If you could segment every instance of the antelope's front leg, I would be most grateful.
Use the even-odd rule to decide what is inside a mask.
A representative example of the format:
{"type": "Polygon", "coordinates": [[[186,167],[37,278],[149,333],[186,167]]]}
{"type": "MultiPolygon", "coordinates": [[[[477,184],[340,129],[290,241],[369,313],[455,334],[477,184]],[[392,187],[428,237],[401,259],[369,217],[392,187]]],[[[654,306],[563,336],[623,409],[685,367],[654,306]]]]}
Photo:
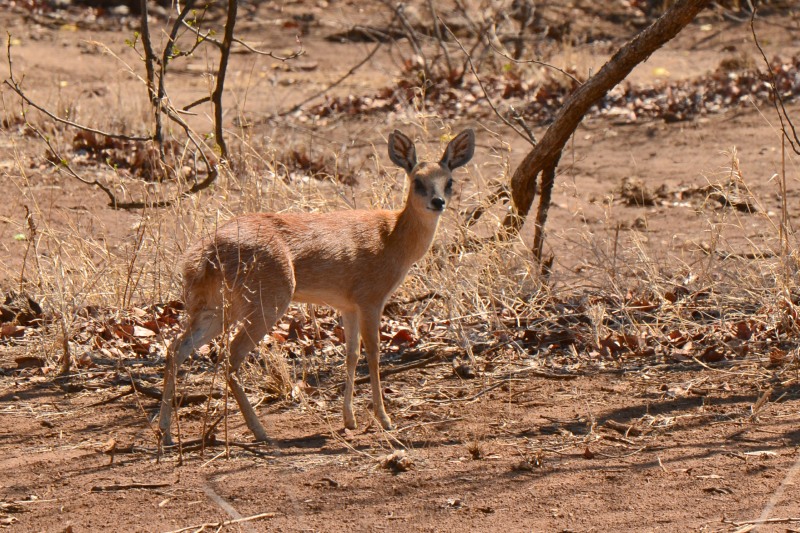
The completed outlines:
{"type": "Polygon", "coordinates": [[[392,423],[390,418],[386,413],[383,401],[379,370],[380,344],[379,330],[380,322],[380,309],[376,312],[362,312],[360,319],[360,330],[367,357],[372,391],[373,407],[375,415],[383,428],[387,430],[392,430],[392,423]]]}

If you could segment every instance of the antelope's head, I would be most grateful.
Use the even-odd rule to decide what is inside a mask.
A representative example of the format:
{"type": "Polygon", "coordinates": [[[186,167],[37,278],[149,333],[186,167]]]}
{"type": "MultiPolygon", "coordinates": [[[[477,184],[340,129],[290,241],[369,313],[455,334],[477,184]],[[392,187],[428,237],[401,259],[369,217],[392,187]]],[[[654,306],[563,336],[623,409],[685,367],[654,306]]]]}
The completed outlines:
{"type": "Polygon", "coordinates": [[[411,183],[407,205],[421,213],[428,213],[437,217],[443,212],[452,195],[453,183],[452,170],[464,165],[470,161],[474,153],[475,137],[473,129],[466,129],[451,140],[439,162],[417,162],[415,144],[406,136],[397,130],[390,134],[388,148],[390,159],[405,170],[411,183]]]}

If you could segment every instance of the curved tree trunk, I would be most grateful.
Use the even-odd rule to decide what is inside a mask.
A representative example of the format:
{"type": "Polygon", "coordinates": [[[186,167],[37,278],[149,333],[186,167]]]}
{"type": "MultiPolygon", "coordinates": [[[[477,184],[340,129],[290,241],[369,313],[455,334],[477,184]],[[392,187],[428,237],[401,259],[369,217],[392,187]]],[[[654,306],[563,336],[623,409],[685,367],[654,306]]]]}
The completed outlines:
{"type": "Polygon", "coordinates": [[[557,114],[555,119],[539,142],[526,156],[516,169],[511,180],[512,197],[515,212],[504,219],[504,230],[513,234],[521,229],[536,194],[537,177],[544,170],[545,174],[541,186],[541,195],[537,215],[533,250],[536,260],[541,261],[544,230],[557,165],[564,147],[585,115],[591,107],[629,74],[635,66],[644,61],[654,52],[675,36],[683,28],[692,21],[699,12],[709,4],[711,0],[678,0],[658,19],[621,48],[597,73],[572,93],[557,114]]]}

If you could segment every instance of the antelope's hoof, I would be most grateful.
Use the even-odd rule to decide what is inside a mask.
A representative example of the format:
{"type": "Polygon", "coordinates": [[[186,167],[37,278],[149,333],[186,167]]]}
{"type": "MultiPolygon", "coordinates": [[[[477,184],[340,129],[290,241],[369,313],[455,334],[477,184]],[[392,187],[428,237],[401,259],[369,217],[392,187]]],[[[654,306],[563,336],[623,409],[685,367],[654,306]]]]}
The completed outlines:
{"type": "Polygon", "coordinates": [[[379,420],[381,425],[383,429],[389,431],[394,429],[391,419],[388,416],[384,415],[383,417],[379,417],[379,420]]]}
{"type": "Polygon", "coordinates": [[[261,429],[257,431],[253,431],[253,434],[256,442],[265,442],[269,441],[269,438],[265,430],[261,429]]]}

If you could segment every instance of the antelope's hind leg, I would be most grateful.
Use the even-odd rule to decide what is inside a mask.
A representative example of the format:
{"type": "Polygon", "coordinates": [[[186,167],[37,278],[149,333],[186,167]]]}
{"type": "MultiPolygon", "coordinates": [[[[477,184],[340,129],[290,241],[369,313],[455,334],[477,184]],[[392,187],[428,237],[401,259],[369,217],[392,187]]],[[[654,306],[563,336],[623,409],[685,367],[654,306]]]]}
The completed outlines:
{"type": "Polygon", "coordinates": [[[227,380],[231,391],[235,398],[247,425],[257,441],[268,441],[268,436],[237,377],[237,372],[246,357],[271,330],[276,322],[286,311],[291,300],[291,291],[270,298],[272,305],[265,305],[262,299],[261,307],[256,309],[254,302],[250,307],[249,312],[239,320],[240,328],[230,344],[230,366],[227,380]]]}
{"type": "Polygon", "coordinates": [[[206,344],[223,332],[223,322],[218,309],[203,309],[190,316],[184,332],[172,342],[167,351],[164,376],[164,383],[159,418],[159,427],[162,443],[169,446],[173,444],[171,436],[171,418],[173,407],[177,409],[175,402],[175,392],[178,368],[194,350],[206,344]]]}

